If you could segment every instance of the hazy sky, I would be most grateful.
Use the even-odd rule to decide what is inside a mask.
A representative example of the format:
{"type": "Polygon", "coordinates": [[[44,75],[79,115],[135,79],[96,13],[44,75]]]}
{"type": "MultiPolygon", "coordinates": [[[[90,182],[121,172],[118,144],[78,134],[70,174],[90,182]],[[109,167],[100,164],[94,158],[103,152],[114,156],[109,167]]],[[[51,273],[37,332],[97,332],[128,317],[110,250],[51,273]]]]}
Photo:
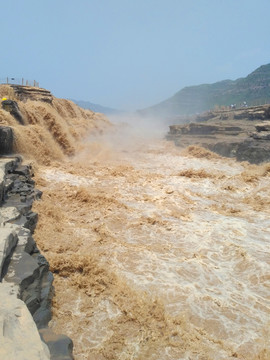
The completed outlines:
{"type": "Polygon", "coordinates": [[[89,101],[114,108],[133,110],[153,105],[171,96],[184,87],[204,83],[212,83],[220,80],[244,77],[261,65],[270,63],[270,0],[264,0],[73,0],[0,0],[1,10],[0,28],[1,34],[0,79],[8,76],[37,80],[41,86],[50,90],[58,97],[89,101]]]}

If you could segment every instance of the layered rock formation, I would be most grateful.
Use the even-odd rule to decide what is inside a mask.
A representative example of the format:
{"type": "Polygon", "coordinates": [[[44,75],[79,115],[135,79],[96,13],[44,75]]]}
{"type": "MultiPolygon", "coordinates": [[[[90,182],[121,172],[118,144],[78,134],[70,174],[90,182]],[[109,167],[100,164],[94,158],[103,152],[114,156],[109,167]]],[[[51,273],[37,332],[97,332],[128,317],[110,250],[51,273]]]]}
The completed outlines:
{"type": "Polygon", "coordinates": [[[240,161],[246,161],[257,164],[264,162],[270,161],[270,105],[233,110],[221,111],[213,111],[201,114],[193,118],[193,122],[182,125],[171,125],[170,130],[167,136],[167,140],[173,140],[176,145],[184,147],[191,145],[199,145],[226,157],[234,157],[240,161]]]}
{"type": "Polygon", "coordinates": [[[21,157],[9,157],[0,159],[0,188],[1,192],[0,223],[0,284],[1,304],[0,321],[2,325],[2,331],[0,338],[2,345],[0,349],[1,359],[72,359],[72,341],[64,335],[56,335],[47,327],[51,317],[51,302],[53,294],[53,276],[49,269],[49,264],[38,249],[32,235],[39,217],[31,210],[33,201],[41,197],[41,192],[34,188],[33,174],[30,166],[21,165],[21,157]],[[47,341],[48,347],[43,343],[47,341]],[[39,337],[38,328],[40,332],[39,337]]]}
{"type": "Polygon", "coordinates": [[[53,97],[50,91],[42,88],[19,85],[11,85],[13,84],[9,85],[12,87],[17,98],[21,101],[33,100],[42,101],[49,103],[52,103],[53,97]]]}

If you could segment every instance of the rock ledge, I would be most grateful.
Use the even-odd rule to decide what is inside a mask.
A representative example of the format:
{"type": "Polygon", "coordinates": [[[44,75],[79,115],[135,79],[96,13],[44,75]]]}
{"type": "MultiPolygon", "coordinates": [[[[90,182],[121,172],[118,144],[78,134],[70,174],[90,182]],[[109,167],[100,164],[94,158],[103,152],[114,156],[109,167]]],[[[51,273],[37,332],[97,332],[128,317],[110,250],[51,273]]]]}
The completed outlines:
{"type": "Polygon", "coordinates": [[[270,161],[270,105],[249,108],[223,111],[213,111],[196,116],[191,123],[178,125],[171,125],[166,138],[175,142],[176,146],[186,147],[190,145],[196,145],[204,147],[221,155],[227,157],[235,158],[239,161],[246,161],[257,164],[270,161]]]}
{"type": "Polygon", "coordinates": [[[73,345],[71,339],[63,335],[56,335],[49,329],[48,324],[51,319],[51,303],[53,295],[53,276],[49,269],[49,264],[37,247],[32,235],[38,220],[38,215],[31,210],[33,201],[40,198],[42,193],[35,189],[31,166],[22,164],[21,157],[7,157],[0,159],[0,299],[1,303],[0,318],[0,358],[12,360],[29,359],[36,359],[69,360],[73,359],[72,352],[73,345]]]}

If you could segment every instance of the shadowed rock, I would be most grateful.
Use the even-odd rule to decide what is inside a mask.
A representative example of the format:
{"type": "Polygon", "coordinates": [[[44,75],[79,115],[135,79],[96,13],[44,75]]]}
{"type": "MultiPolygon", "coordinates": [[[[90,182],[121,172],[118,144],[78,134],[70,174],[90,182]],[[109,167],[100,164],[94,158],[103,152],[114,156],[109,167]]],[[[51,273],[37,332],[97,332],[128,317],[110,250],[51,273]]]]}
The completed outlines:
{"type": "Polygon", "coordinates": [[[270,114],[270,105],[265,106],[242,109],[211,112],[199,115],[192,120],[197,121],[182,125],[171,125],[169,133],[167,135],[167,140],[173,140],[177,146],[185,147],[191,145],[196,145],[204,147],[221,155],[227,157],[234,157],[239,161],[246,161],[257,164],[264,162],[270,161],[270,124],[269,120],[270,114]],[[202,119],[203,122],[196,122],[202,119]],[[260,120],[260,123],[255,122],[260,120]]]}
{"type": "Polygon", "coordinates": [[[53,96],[52,96],[51,92],[45,89],[37,87],[26,86],[20,85],[11,84],[10,86],[12,87],[17,98],[21,100],[22,101],[32,100],[41,101],[49,103],[52,103],[53,96]]]}
{"type": "Polygon", "coordinates": [[[2,155],[11,154],[13,151],[14,137],[13,130],[9,127],[4,126],[0,126],[0,154],[2,155]]]}
{"type": "Polygon", "coordinates": [[[16,232],[11,228],[7,228],[2,225],[0,225],[1,236],[0,239],[0,280],[1,282],[4,271],[5,265],[9,258],[13,250],[16,246],[17,245],[18,239],[16,232]]]}
{"type": "Polygon", "coordinates": [[[45,328],[40,330],[41,337],[47,345],[49,347],[51,355],[51,360],[73,360],[72,352],[73,348],[73,343],[71,339],[64,335],[58,335],[54,333],[49,329],[45,328]]]}
{"type": "Polygon", "coordinates": [[[19,109],[17,102],[13,100],[5,100],[3,101],[2,102],[2,108],[10,113],[19,123],[23,125],[24,123],[23,117],[19,109]]]}

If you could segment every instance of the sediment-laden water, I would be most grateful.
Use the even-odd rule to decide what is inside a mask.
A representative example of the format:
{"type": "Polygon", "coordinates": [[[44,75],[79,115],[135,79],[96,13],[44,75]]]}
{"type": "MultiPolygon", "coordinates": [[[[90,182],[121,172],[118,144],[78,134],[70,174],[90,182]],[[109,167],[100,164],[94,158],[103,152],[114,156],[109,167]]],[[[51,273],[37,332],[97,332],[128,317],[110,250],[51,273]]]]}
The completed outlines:
{"type": "Polygon", "coordinates": [[[270,165],[255,166],[223,158],[196,147],[183,151],[168,141],[122,137],[93,136],[74,158],[39,168],[36,185],[44,192],[42,201],[35,203],[40,218],[35,238],[50,263],[55,276],[54,318],[51,325],[55,330],[68,335],[73,339],[75,360],[150,359],[156,360],[205,359],[241,359],[250,360],[270,358],[270,261],[269,251],[270,231],[270,165]]]}

